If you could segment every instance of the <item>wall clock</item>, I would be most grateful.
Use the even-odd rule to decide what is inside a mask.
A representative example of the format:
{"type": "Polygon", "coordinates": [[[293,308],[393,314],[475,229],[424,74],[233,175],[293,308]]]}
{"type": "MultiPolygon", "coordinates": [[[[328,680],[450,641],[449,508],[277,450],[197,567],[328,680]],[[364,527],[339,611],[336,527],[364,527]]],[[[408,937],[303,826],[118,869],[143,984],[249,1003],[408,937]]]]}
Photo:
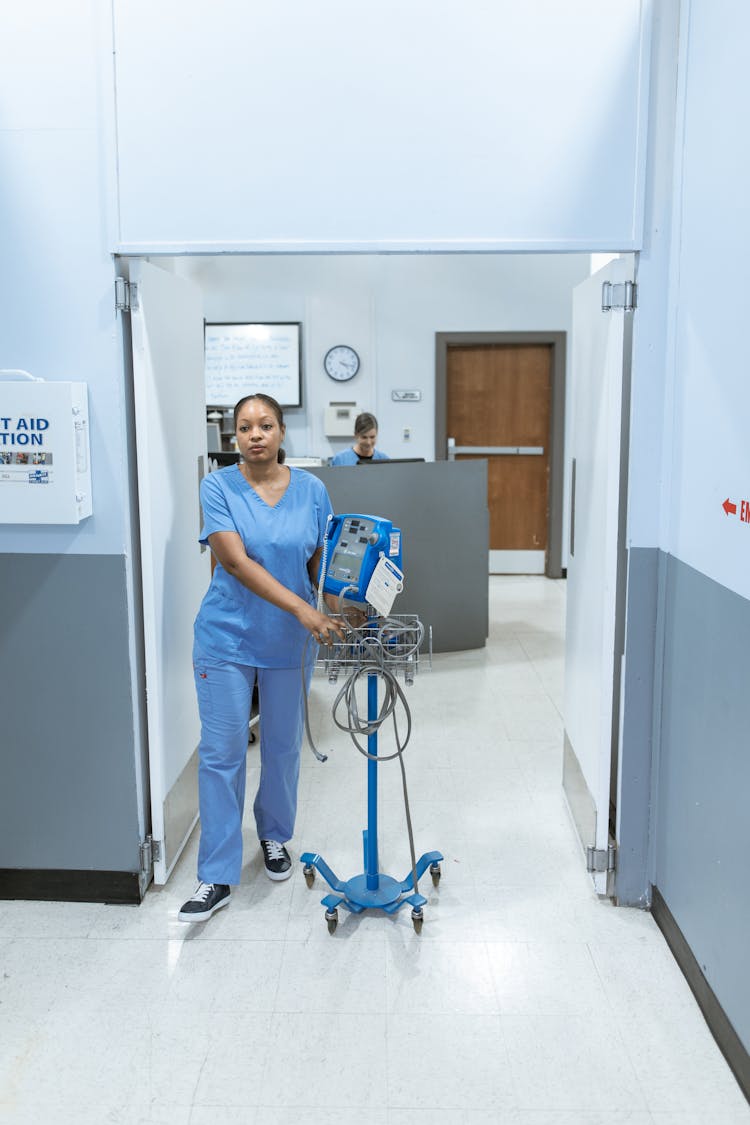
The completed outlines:
{"type": "Polygon", "coordinates": [[[329,349],[324,358],[324,368],[329,377],[339,382],[344,382],[353,378],[358,372],[360,365],[360,359],[355,349],[347,345],[338,345],[329,349]]]}

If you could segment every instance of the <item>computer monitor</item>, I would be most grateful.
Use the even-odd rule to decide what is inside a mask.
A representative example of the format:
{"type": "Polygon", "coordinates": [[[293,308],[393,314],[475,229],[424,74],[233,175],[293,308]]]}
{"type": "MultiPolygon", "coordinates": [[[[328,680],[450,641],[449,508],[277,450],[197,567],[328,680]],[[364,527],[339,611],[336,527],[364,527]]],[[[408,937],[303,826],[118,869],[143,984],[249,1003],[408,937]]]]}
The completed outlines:
{"type": "Polygon", "coordinates": [[[408,457],[406,458],[393,458],[378,460],[372,458],[368,459],[359,459],[357,462],[358,465],[387,465],[425,462],[425,457],[408,457]]]}
{"type": "Polygon", "coordinates": [[[209,451],[209,460],[215,463],[217,467],[221,468],[236,464],[239,460],[239,456],[237,452],[227,452],[209,451]]]}
{"type": "Polygon", "coordinates": [[[219,423],[213,422],[207,422],[207,450],[210,452],[221,451],[222,447],[221,430],[219,423]]]}

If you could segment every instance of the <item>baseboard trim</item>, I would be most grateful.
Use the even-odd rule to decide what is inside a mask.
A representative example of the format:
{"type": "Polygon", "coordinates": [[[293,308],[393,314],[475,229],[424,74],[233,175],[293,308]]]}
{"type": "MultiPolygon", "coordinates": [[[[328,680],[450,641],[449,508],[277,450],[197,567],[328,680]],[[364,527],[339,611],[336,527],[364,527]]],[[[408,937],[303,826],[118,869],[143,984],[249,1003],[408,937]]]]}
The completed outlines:
{"type": "Polygon", "coordinates": [[[746,1098],[750,1101],[750,1055],[742,1043],[702,971],[699,964],[657,887],[652,886],[652,901],[651,912],[693,993],[710,1030],[746,1098]]]}
{"type": "Polygon", "coordinates": [[[138,905],[142,898],[138,872],[97,871],[91,870],[46,870],[0,869],[0,900],[21,900],[86,902],[128,905],[138,905]]]}

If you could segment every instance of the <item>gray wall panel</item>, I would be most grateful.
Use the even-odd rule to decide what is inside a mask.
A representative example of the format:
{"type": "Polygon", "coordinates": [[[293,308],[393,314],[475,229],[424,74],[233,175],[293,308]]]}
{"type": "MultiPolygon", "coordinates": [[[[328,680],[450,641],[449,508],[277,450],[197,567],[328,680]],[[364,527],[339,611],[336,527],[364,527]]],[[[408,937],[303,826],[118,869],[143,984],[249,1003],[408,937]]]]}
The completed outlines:
{"type": "Polygon", "coordinates": [[[747,703],[750,686],[750,602],[670,556],[667,564],[662,721],[656,820],[655,883],[713,991],[747,1050],[750,1046],[750,975],[747,970],[747,948],[750,929],[750,889],[747,876],[747,799],[750,792],[750,754],[747,720],[747,703]]]}
{"type": "Polygon", "coordinates": [[[0,633],[0,666],[2,670],[2,785],[0,789],[0,868],[123,871],[138,870],[139,843],[126,593],[125,560],[118,556],[4,554],[0,556],[0,584],[3,606],[3,627],[0,633]]]}
{"type": "Polygon", "coordinates": [[[487,461],[392,464],[312,469],[327,487],[335,511],[377,515],[389,519],[402,530],[403,546],[404,591],[393,604],[394,614],[417,614],[426,628],[432,626],[435,653],[485,647],[488,632],[489,604],[488,553],[489,519],[487,505],[487,461]]]}

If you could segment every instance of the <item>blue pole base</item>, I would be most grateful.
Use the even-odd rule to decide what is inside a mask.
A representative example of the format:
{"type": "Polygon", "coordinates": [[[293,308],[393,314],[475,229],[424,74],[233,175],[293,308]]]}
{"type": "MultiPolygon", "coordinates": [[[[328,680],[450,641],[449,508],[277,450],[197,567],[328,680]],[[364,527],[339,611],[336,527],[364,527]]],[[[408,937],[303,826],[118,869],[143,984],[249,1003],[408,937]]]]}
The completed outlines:
{"type": "MultiPolygon", "coordinates": [[[[377,874],[377,886],[372,888],[372,874],[362,873],[346,881],[341,881],[319,854],[307,852],[301,855],[300,862],[307,868],[316,868],[336,894],[328,894],[320,901],[330,913],[340,906],[357,915],[367,909],[378,909],[388,914],[394,914],[405,904],[411,905],[413,910],[420,911],[428,900],[414,889],[414,880],[411,872],[401,881],[381,873],[377,874]]],[[[427,868],[440,863],[444,857],[438,850],[422,854],[416,865],[417,882],[427,868]]]]}

